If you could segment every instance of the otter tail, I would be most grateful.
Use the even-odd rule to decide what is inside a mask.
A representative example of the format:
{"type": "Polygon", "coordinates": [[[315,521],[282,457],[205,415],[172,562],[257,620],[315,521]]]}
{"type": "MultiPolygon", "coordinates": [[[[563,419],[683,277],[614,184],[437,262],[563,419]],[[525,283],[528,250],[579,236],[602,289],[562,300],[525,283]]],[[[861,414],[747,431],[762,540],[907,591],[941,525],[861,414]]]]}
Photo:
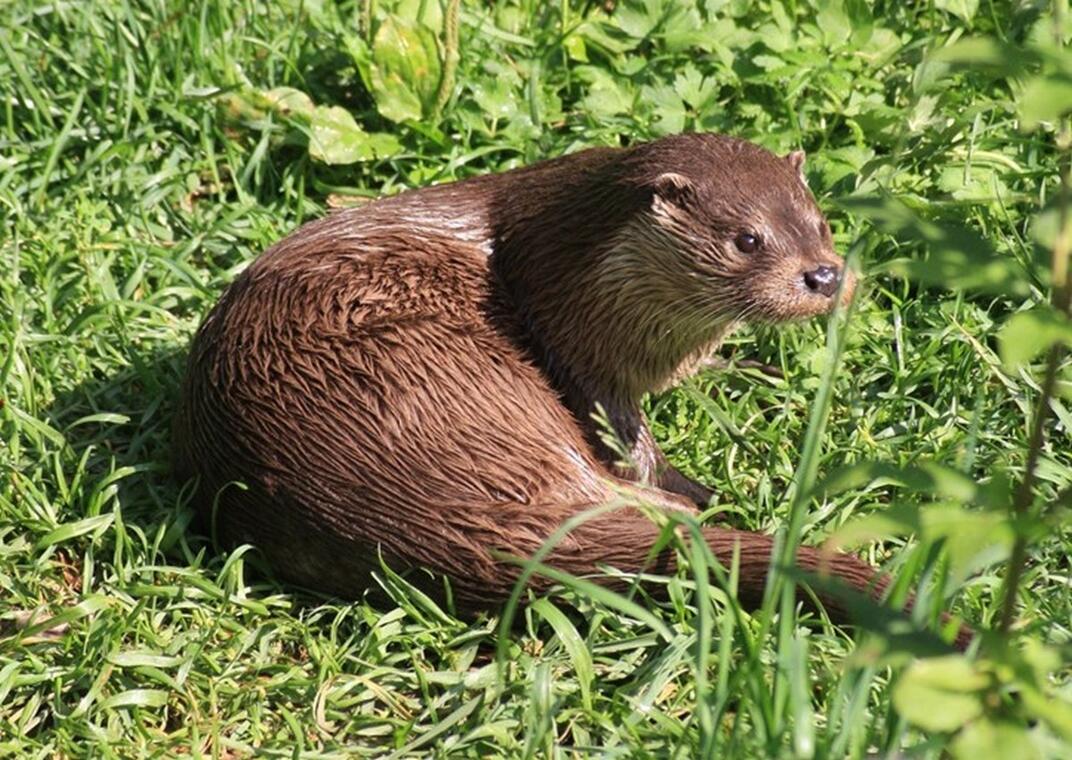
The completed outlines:
{"type": "MultiPolygon", "coordinates": [[[[588,576],[598,584],[622,590],[630,583],[619,576],[598,571],[602,567],[611,567],[628,574],[640,573],[671,574],[676,571],[677,553],[671,546],[653,551],[660,540],[666,543],[667,534],[657,523],[636,509],[627,508],[611,511],[593,510],[590,519],[580,516],[566,525],[531,557],[552,570],[550,575],[588,576]]],[[[798,599],[810,607],[816,598],[835,623],[851,623],[858,613],[862,596],[881,601],[891,582],[891,578],[851,555],[835,552],[830,553],[809,547],[799,547],[796,556],[796,567],[814,578],[816,582],[807,584],[812,594],[798,586],[798,599]]],[[[762,605],[773,552],[776,548],[774,537],[759,533],[705,526],[700,531],[713,556],[723,568],[738,567],[736,598],[743,608],[751,610],[762,605]]],[[[546,591],[554,580],[537,572],[527,579],[527,585],[538,591],[546,591]]],[[[953,645],[962,650],[968,646],[975,634],[970,628],[961,625],[953,645]]],[[[498,581],[517,581],[521,574],[517,570],[507,573],[498,581]]],[[[915,599],[909,598],[905,608],[911,609],[915,599]]],[[[482,590],[485,600],[489,589],[484,584],[482,590]]],[[[943,614],[943,621],[948,622],[949,616],[943,614]]]]}

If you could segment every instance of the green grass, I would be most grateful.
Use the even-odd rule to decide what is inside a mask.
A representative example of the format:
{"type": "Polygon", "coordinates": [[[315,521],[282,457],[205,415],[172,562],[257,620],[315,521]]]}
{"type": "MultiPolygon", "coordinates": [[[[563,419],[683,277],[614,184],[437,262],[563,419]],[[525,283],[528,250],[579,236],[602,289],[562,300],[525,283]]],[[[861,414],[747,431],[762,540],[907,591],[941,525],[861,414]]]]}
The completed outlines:
{"type": "MultiPolygon", "coordinates": [[[[169,477],[168,437],[188,340],[225,285],[269,243],[340,201],[513,166],[592,144],[622,144],[684,129],[728,131],[780,151],[807,148],[809,180],[832,220],[839,249],[855,248],[869,277],[845,333],[840,371],[822,380],[830,354],[821,323],[742,331],[725,351],[782,367],[784,380],[745,371],[710,373],[648,403],[657,436],[679,467],[711,485],[744,525],[764,532],[790,523],[794,477],[809,440],[820,480],[846,464],[941,462],[993,487],[1021,478],[1041,372],[1002,361],[997,333],[1008,317],[1046,299],[1046,256],[1033,219],[1058,193],[1058,153],[1052,128],[1023,130],[1020,74],[936,62],[931,53],[964,36],[983,35],[1017,46],[1049,36],[1050,22],[1036,6],[989,2],[864,3],[622,2],[609,18],[600,3],[464,2],[457,82],[439,120],[434,116],[437,85],[410,71],[399,88],[369,83],[370,69],[389,66],[359,24],[363,3],[124,0],[44,4],[18,0],[0,5],[0,753],[30,757],[455,755],[749,757],[942,756],[949,743],[962,755],[1005,757],[998,738],[973,751],[981,726],[1011,727],[1042,756],[1072,757],[1072,740],[1023,695],[1032,676],[1001,671],[1005,638],[995,637],[972,668],[995,676],[985,720],[930,727],[892,703],[915,654],[910,644],[879,632],[859,640],[807,616],[738,618],[718,585],[684,570],[662,604],[639,597],[647,619],[628,614],[615,599],[569,592],[570,604],[539,603],[502,639],[497,618],[457,621],[388,576],[392,605],[327,601],[271,581],[253,550],[221,551],[190,530],[184,492],[169,477]],[[1022,290],[946,290],[895,275],[904,257],[923,262],[925,247],[847,210],[836,198],[882,191],[895,194],[936,225],[967,224],[1024,273],[1022,290]],[[308,135],[327,111],[281,112],[265,93],[286,86],[353,115],[310,146],[308,135]],[[824,432],[808,422],[824,391],[830,395],[824,432]],[[420,118],[391,122],[406,107],[420,118]]],[[[1067,393],[1052,400],[1035,501],[1039,518],[1019,596],[1017,639],[1056,704],[1072,700],[1072,533],[1052,503],[1072,485],[1072,418],[1067,393]]],[[[882,532],[861,554],[925,594],[919,623],[946,604],[984,630],[998,626],[1008,543],[954,524],[942,550],[933,529],[882,532]]],[[[834,495],[800,493],[803,541],[813,544],[867,515],[960,502],[870,478],[834,495]]],[[[439,30],[438,3],[405,2],[401,10],[439,30]]],[[[375,2],[375,29],[398,3],[375,2]]],[[[961,703],[950,694],[939,709],[953,714],[961,703]]]]}

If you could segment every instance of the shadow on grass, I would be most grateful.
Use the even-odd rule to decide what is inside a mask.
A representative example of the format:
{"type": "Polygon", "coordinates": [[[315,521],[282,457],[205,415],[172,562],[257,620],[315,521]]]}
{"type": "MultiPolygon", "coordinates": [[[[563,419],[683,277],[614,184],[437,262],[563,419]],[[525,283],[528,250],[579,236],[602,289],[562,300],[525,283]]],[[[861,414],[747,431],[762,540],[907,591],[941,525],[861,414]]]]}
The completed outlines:
{"type": "MultiPolygon", "coordinates": [[[[131,344],[122,351],[128,363],[123,368],[105,376],[96,376],[59,395],[44,417],[50,426],[64,433],[71,457],[85,462],[78,467],[92,491],[111,479],[116,483],[119,512],[125,533],[135,533],[148,550],[144,558],[154,564],[164,561],[177,567],[200,567],[212,574],[222,571],[232,553],[230,547],[214,545],[207,525],[198,517],[191,502],[192,484],[179,482],[173,474],[171,444],[173,420],[178,407],[188,352],[187,344],[153,345],[131,344]]],[[[250,580],[268,585],[268,593],[284,590],[256,551],[244,553],[245,566],[254,570],[250,580]]],[[[86,499],[81,511],[88,513],[95,506],[86,499]]],[[[111,511],[112,506],[105,503],[102,513],[111,511]]],[[[82,513],[76,519],[90,516],[82,513]]]]}
{"type": "MultiPolygon", "coordinates": [[[[175,475],[172,462],[172,428],[178,408],[189,348],[187,343],[149,346],[131,345],[123,353],[127,361],[125,368],[84,382],[59,395],[44,416],[49,425],[62,432],[68,445],[67,461],[83,462],[77,465],[88,493],[101,488],[100,484],[115,481],[123,531],[144,547],[130,555],[156,571],[182,575],[201,569],[219,587],[237,591],[239,585],[251,587],[259,597],[285,593],[295,610],[330,603],[366,601],[385,610],[397,605],[410,606],[412,590],[437,596],[444,594],[443,580],[415,568],[400,573],[378,570],[379,583],[373,580],[367,559],[353,557],[353,546],[320,532],[311,533],[307,525],[280,519],[279,541],[270,550],[330,563],[339,575],[364,578],[358,586],[343,596],[295,584],[279,576],[256,546],[239,548],[214,541],[208,521],[194,508],[194,482],[181,482],[175,475]],[[227,575],[240,557],[243,576],[238,583],[227,575]]],[[[93,499],[85,498],[73,520],[92,517],[93,499]]],[[[105,502],[100,514],[111,512],[113,505],[105,502]]],[[[113,543],[97,556],[110,556],[113,543]]]]}

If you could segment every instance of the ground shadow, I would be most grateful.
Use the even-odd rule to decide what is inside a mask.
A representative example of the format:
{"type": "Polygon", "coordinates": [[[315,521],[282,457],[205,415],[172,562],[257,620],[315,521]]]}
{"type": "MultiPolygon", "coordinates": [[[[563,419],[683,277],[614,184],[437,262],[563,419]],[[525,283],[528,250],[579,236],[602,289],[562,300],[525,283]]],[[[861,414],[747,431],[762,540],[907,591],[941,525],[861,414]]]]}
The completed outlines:
{"type": "MultiPolygon", "coordinates": [[[[84,456],[83,475],[90,488],[120,469],[130,473],[118,481],[118,496],[124,528],[138,532],[149,545],[162,531],[166,538],[159,542],[162,556],[148,558],[149,564],[159,564],[162,559],[178,568],[201,567],[212,577],[223,569],[236,548],[213,540],[210,527],[193,506],[194,482],[180,482],[172,466],[172,428],[178,408],[190,345],[172,344],[135,344],[125,347],[126,366],[112,373],[87,379],[56,397],[43,416],[50,426],[63,433],[69,448],[65,460],[76,465],[84,456]]],[[[417,569],[377,572],[380,584],[369,579],[366,591],[343,597],[281,579],[256,546],[243,550],[243,583],[259,595],[286,594],[297,610],[330,602],[341,603],[368,602],[381,609],[407,604],[407,588],[443,592],[443,579],[417,569]]],[[[299,536],[290,532],[283,538],[295,552],[334,553],[328,536],[299,536]]],[[[99,556],[110,556],[110,545],[99,556]]]]}
{"type": "MultiPolygon", "coordinates": [[[[85,457],[84,476],[91,485],[123,469],[129,473],[117,481],[119,503],[124,527],[148,538],[149,543],[162,529],[167,537],[160,544],[166,560],[180,566],[199,565],[211,571],[220,569],[230,554],[230,547],[216,546],[191,505],[192,484],[179,482],[172,471],[171,442],[173,420],[178,406],[189,346],[183,344],[131,344],[124,351],[128,364],[121,369],[103,376],[95,376],[58,395],[44,415],[49,425],[63,433],[69,448],[68,456],[76,462],[85,457]]],[[[296,590],[279,582],[256,551],[244,554],[245,564],[253,571],[245,581],[268,586],[267,593],[296,590]]]]}

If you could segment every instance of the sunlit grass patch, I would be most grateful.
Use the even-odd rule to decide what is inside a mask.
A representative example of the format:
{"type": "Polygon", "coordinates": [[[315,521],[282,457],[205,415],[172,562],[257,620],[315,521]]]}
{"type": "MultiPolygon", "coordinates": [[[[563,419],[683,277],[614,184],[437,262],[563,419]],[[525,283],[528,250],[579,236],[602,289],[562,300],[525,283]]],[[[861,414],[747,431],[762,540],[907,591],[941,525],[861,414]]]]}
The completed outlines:
{"type": "Polygon", "coordinates": [[[1018,49],[1052,39],[1052,22],[1036,4],[735,2],[462,3],[454,86],[440,99],[446,25],[438,2],[177,3],[119,0],[81,4],[13,2],[0,9],[0,751],[21,756],[319,756],[390,755],[827,757],[880,755],[1003,757],[1007,740],[1056,758],[1072,753],[1067,722],[1072,609],[1066,516],[1072,479],[1068,356],[1060,354],[1023,535],[1030,538],[1016,617],[1020,647],[985,641],[988,659],[934,661],[873,631],[854,638],[810,613],[795,617],[777,596],[757,615],[738,614],[707,557],[685,554],[662,602],[635,593],[640,618],[609,597],[573,589],[525,608],[504,633],[496,617],[460,621],[384,572],[385,601],[344,603],[273,582],[254,548],[218,549],[192,528],[185,492],[170,477],[168,437],[188,339],[223,288],[262,250],[295,226],[342,203],[525,163],[591,145],[624,144],[686,129],[727,131],[782,151],[807,149],[807,178],[831,220],[839,251],[854,249],[866,277],[852,317],[829,333],[821,322],[737,333],[723,353],[779,369],[712,371],[646,403],[657,436],[679,468],[711,485],[742,526],[763,532],[791,526],[805,544],[857,537],[862,556],[922,596],[908,631],[926,628],[948,607],[984,631],[1000,628],[1008,543],[987,544],[986,519],[1004,520],[1003,502],[904,478],[935,462],[977,486],[1012,493],[1023,475],[1049,344],[1038,336],[1065,334],[1038,309],[1049,297],[1057,196],[1064,51],[1005,70],[985,48],[935,55],[954,41],[981,35],[1018,49]],[[427,67],[414,67],[392,45],[421,40],[427,67]],[[1046,79],[1025,100],[1023,75],[1046,79]],[[841,471],[849,486],[822,489],[841,471]]]}

